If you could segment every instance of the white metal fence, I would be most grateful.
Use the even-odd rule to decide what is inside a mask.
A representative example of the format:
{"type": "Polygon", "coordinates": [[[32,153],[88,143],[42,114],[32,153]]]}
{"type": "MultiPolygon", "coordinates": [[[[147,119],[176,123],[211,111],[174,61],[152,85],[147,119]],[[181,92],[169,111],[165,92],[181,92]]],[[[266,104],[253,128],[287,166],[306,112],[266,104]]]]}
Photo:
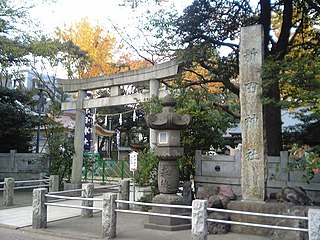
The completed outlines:
{"type": "MultiPolygon", "coordinates": [[[[212,222],[247,226],[265,228],[270,228],[280,230],[295,231],[304,232],[308,234],[310,240],[320,240],[320,231],[319,227],[320,219],[320,209],[312,208],[308,210],[308,217],[259,213],[212,208],[207,208],[208,204],[207,200],[194,200],[191,205],[193,206],[160,204],[137,202],[121,199],[117,200],[117,193],[104,193],[102,199],[91,197],[93,198],[81,197],[67,197],[54,194],[44,194],[45,197],[51,198],[81,200],[82,202],[82,206],[69,205],[65,204],[58,204],[46,202],[40,203],[44,209],[47,206],[55,206],[75,208],[80,208],[84,211],[89,211],[90,215],[93,210],[102,211],[102,238],[111,239],[116,238],[117,218],[117,213],[135,214],[164,217],[186,219],[191,221],[191,239],[195,240],[206,239],[208,233],[207,228],[208,222],[212,222]],[[211,211],[223,212],[231,214],[239,214],[272,218],[276,218],[298,220],[308,221],[308,228],[298,228],[287,226],[281,226],[261,224],[245,222],[241,222],[225,220],[212,219],[208,219],[208,212],[213,212],[211,211]],[[154,207],[173,208],[188,209],[192,211],[190,216],[152,212],[147,212],[136,210],[129,210],[129,205],[136,205],[154,207]],[[102,207],[92,207],[92,205],[88,205],[88,202],[92,203],[94,201],[98,201],[102,202],[102,207]]],[[[33,226],[35,228],[42,228],[47,227],[46,222],[46,217],[41,216],[41,212],[46,212],[46,210],[41,211],[34,205],[33,226]]],[[[39,200],[43,199],[38,195],[39,200]]],[[[33,191],[41,191],[37,189],[33,191]]],[[[84,214],[83,214],[83,216],[89,216],[84,214]]]]}

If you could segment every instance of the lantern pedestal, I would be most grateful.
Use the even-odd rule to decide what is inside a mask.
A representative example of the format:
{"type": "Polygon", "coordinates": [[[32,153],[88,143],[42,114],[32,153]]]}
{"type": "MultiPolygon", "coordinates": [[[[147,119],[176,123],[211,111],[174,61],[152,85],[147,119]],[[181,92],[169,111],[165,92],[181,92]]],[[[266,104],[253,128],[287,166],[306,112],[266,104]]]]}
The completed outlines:
{"type": "MultiPolygon", "coordinates": [[[[169,217],[153,216],[149,216],[149,221],[145,224],[145,228],[161,230],[170,231],[185,230],[191,228],[191,221],[187,219],[173,218],[169,217]]],[[[182,197],[175,194],[160,194],[153,198],[153,203],[161,204],[178,205],[184,205],[182,197]]],[[[177,208],[152,207],[152,212],[157,213],[188,216],[190,214],[183,209],[177,208]]]]}

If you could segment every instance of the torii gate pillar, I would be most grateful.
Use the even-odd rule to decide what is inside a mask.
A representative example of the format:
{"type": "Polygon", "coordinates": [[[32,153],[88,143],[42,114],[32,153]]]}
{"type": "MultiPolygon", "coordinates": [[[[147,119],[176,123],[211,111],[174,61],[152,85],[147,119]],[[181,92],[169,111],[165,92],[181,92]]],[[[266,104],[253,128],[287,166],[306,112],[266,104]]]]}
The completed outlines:
{"type": "Polygon", "coordinates": [[[84,142],[85,116],[85,111],[83,105],[84,99],[86,96],[86,91],[82,90],[78,90],[78,94],[76,104],[76,122],[75,127],[74,144],[74,148],[75,152],[73,157],[71,182],[72,184],[76,184],[81,183],[82,173],[83,158],[84,142]]]}
{"type": "MultiPolygon", "coordinates": [[[[149,82],[149,87],[150,99],[155,96],[158,96],[158,94],[160,86],[160,81],[155,79],[151,79],[149,82]]],[[[157,137],[156,130],[150,128],[149,137],[149,144],[151,149],[154,149],[156,147],[157,141],[157,137]]]]}

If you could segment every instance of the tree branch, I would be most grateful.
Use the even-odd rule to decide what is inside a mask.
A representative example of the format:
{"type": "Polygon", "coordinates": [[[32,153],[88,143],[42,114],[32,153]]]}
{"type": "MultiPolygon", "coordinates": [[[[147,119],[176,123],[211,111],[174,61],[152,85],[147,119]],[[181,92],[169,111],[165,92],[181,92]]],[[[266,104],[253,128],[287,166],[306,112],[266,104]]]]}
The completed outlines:
{"type": "Polygon", "coordinates": [[[293,5],[292,1],[288,1],[284,1],[283,18],[281,30],[279,38],[277,43],[274,49],[272,49],[273,53],[278,54],[277,58],[279,59],[283,59],[287,51],[289,39],[290,37],[290,32],[292,25],[293,5]]]}
{"type": "Polygon", "coordinates": [[[230,115],[237,119],[240,119],[240,115],[237,114],[233,112],[229,109],[229,106],[225,105],[218,104],[214,102],[212,102],[212,105],[217,107],[219,109],[224,111],[230,115]]]}
{"type": "MultiPolygon", "coordinates": [[[[219,82],[224,83],[222,84],[232,92],[238,96],[239,96],[239,88],[234,84],[230,81],[230,77],[228,77],[222,78],[222,77],[218,79],[220,80],[214,79],[213,78],[208,82],[219,82]]],[[[218,69],[220,70],[219,72],[214,69],[206,64],[202,61],[201,60],[200,64],[203,68],[207,69],[210,73],[214,73],[218,76],[224,75],[222,73],[223,69],[218,69]]]]}
{"type": "Polygon", "coordinates": [[[320,13],[320,0],[315,0],[316,2],[316,3],[312,1],[314,0],[305,0],[307,3],[309,5],[315,10],[319,13],[320,13]]]}
{"type": "Polygon", "coordinates": [[[141,54],[139,50],[134,47],[128,40],[123,37],[118,28],[114,25],[110,19],[109,18],[109,22],[110,22],[112,26],[119,35],[123,41],[129,45],[138,55],[140,57],[153,65],[156,63],[154,61],[149,59],[141,54]]]}
{"type": "Polygon", "coordinates": [[[215,45],[220,46],[225,46],[229,47],[233,49],[236,49],[240,46],[237,44],[224,42],[218,41],[212,38],[213,37],[206,36],[202,34],[197,34],[186,38],[184,41],[185,43],[190,42],[198,38],[203,39],[215,45]]]}

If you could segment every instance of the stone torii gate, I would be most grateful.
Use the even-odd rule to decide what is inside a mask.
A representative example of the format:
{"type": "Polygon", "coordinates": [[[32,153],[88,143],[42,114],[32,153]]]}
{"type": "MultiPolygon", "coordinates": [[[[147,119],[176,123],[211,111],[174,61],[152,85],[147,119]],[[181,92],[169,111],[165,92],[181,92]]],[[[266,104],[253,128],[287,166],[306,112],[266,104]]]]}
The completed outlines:
{"type": "MultiPolygon", "coordinates": [[[[85,118],[85,109],[92,108],[97,108],[101,107],[114,106],[137,103],[137,101],[146,101],[153,96],[157,96],[162,97],[166,95],[168,91],[160,91],[160,81],[163,80],[173,78],[178,74],[179,68],[179,64],[177,60],[172,60],[167,62],[138,70],[134,70],[126,72],[100,76],[91,78],[81,79],[58,79],[58,83],[62,85],[64,92],[72,93],[77,92],[77,100],[75,101],[62,103],[62,110],[76,110],[76,121],[74,141],[75,153],[73,158],[71,184],[77,185],[81,183],[83,159],[85,118]],[[149,91],[127,95],[120,95],[120,86],[130,85],[140,83],[149,83],[149,91]],[[85,99],[88,90],[94,90],[101,89],[104,88],[110,88],[110,97],[91,99],[85,99]]],[[[152,148],[155,146],[156,140],[156,135],[155,131],[150,129],[150,137],[149,141],[152,148]]]]}

